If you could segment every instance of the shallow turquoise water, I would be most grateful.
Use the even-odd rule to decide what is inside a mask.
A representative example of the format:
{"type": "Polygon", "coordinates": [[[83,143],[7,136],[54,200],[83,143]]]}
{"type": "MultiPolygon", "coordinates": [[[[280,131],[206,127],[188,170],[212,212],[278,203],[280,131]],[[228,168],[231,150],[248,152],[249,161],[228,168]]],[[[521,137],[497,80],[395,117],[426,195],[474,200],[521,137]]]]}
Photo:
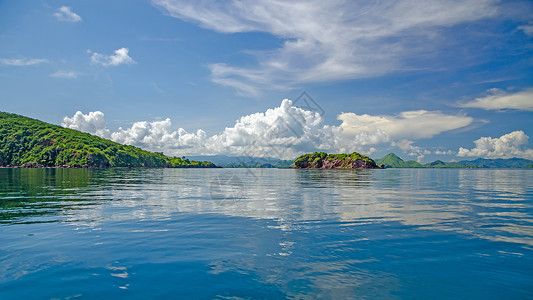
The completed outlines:
{"type": "Polygon", "coordinates": [[[533,170],[450,170],[426,169],[348,170],[233,169],[122,169],[100,170],[74,169],[0,169],[0,299],[99,299],[104,298],[285,299],[377,299],[437,299],[441,298],[520,299],[533,298],[533,170]]]}

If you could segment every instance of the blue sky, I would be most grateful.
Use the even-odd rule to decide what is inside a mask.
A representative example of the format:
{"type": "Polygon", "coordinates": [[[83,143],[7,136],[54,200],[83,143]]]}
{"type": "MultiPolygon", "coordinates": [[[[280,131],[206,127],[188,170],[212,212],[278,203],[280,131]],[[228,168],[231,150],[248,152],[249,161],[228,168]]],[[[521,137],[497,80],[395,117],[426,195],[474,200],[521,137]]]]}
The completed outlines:
{"type": "Polygon", "coordinates": [[[0,110],[24,115],[170,155],[221,154],[290,157],[309,151],[344,152],[358,151],[376,158],[393,151],[404,158],[422,161],[520,157],[533,159],[532,141],[533,81],[533,4],[529,1],[340,1],[197,1],[193,2],[172,0],[90,1],[0,1],[0,110]],[[304,100],[296,101],[303,92],[320,108],[307,107],[304,100]]]}

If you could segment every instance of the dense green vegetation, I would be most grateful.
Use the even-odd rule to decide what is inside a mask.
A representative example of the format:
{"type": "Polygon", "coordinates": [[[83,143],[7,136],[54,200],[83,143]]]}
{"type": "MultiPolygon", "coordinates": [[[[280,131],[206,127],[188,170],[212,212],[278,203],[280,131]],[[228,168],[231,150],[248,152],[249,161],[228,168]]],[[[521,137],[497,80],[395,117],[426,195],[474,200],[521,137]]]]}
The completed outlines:
{"type": "Polygon", "coordinates": [[[390,153],[384,157],[376,160],[376,164],[381,165],[379,166],[384,165],[385,167],[394,168],[419,167],[423,167],[420,163],[411,160],[406,162],[404,161],[399,157],[393,153],[390,153]]]}
{"type": "Polygon", "coordinates": [[[470,164],[466,164],[462,165],[457,163],[446,163],[439,160],[432,162],[433,163],[421,164],[413,160],[407,161],[403,160],[394,153],[390,153],[384,157],[376,160],[376,163],[381,166],[382,165],[387,168],[477,168],[477,166],[470,164]]]}
{"type": "Polygon", "coordinates": [[[0,166],[15,166],[74,167],[96,167],[100,168],[117,167],[217,167],[209,162],[201,162],[185,160],[177,157],[169,157],[162,154],[149,152],[133,146],[122,145],[96,136],[65,128],[15,114],[0,112],[0,166]]]}
{"type": "Polygon", "coordinates": [[[349,154],[328,154],[324,152],[316,152],[314,153],[306,154],[302,155],[295,160],[295,167],[300,168],[321,168],[325,167],[330,168],[343,168],[366,167],[375,167],[376,165],[374,161],[370,158],[366,156],[360,154],[356,152],[349,154]]]}
{"type": "Polygon", "coordinates": [[[449,162],[445,162],[438,160],[424,165],[412,160],[406,162],[392,152],[384,157],[376,160],[376,164],[380,166],[382,165],[387,168],[527,168],[533,161],[529,160],[516,158],[508,159],[478,159],[470,161],[449,162]]]}

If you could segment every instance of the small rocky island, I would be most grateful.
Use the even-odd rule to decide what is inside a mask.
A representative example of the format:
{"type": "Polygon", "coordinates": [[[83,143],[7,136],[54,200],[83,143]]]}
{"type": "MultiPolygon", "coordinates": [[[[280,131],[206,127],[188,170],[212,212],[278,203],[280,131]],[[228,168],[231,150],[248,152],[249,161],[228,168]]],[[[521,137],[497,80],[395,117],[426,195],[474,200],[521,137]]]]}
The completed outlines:
{"type": "Polygon", "coordinates": [[[310,154],[304,154],[296,159],[294,168],[311,169],[376,169],[381,168],[376,165],[375,161],[368,157],[355,152],[350,154],[328,154],[324,152],[317,152],[310,154]]]}

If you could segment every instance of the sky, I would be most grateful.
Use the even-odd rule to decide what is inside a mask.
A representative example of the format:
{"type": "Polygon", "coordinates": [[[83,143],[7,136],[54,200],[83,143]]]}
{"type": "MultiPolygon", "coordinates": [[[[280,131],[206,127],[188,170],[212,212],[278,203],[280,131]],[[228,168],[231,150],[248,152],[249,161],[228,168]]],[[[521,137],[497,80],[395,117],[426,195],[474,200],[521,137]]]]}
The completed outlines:
{"type": "Polygon", "coordinates": [[[533,1],[464,0],[392,1],[271,1],[83,0],[0,1],[0,110],[26,116],[172,156],[225,154],[234,156],[249,155],[293,159],[300,154],[317,151],[332,153],[359,152],[376,159],[392,152],[407,160],[416,160],[423,163],[435,160],[456,161],[480,158],[533,158],[533,1]]]}

